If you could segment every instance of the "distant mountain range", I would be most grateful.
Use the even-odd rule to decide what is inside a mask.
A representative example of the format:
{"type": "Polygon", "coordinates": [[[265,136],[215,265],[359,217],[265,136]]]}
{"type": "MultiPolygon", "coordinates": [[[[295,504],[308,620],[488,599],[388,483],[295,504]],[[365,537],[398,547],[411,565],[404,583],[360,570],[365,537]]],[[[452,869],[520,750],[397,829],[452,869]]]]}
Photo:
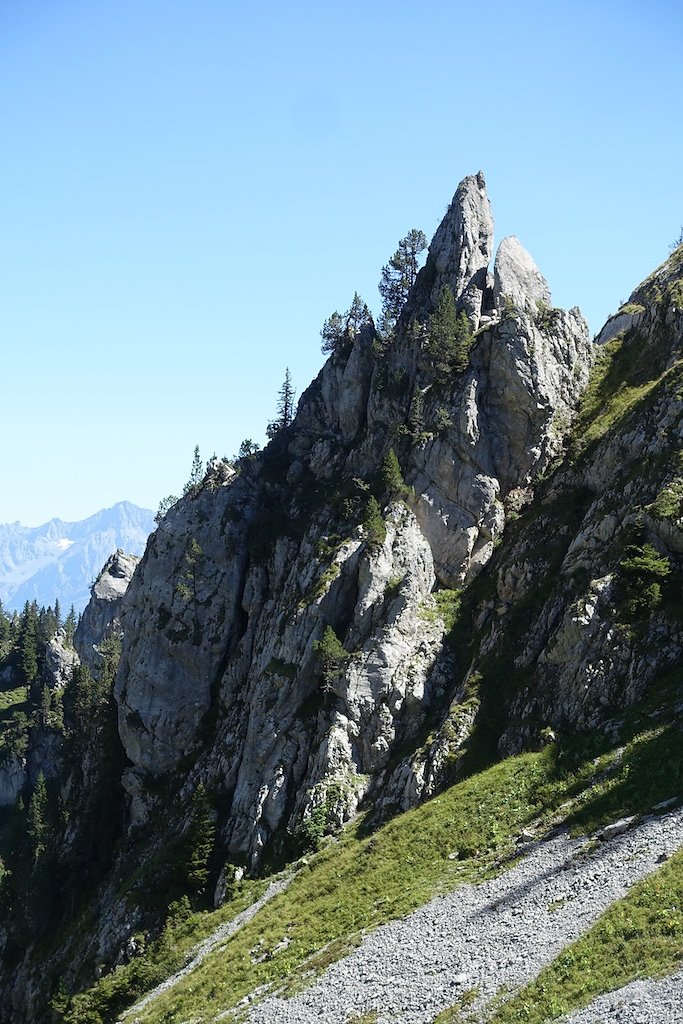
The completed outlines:
{"type": "Polygon", "coordinates": [[[58,597],[63,613],[67,613],[72,604],[77,612],[82,611],[88,601],[90,587],[108,557],[119,547],[131,554],[142,555],[149,534],[155,528],[153,512],[124,501],[78,522],[65,522],[56,518],[41,526],[30,528],[17,523],[0,525],[0,596],[5,610],[22,609],[26,601],[36,600],[40,606],[53,605],[58,597]]]}

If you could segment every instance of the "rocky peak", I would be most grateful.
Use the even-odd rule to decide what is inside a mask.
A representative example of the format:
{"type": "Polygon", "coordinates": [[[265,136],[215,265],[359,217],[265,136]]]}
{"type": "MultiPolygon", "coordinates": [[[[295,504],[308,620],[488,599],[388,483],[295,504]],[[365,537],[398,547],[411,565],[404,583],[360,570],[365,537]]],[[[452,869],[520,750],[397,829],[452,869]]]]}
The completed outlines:
{"type": "Polygon", "coordinates": [[[140,559],[136,555],[126,554],[119,548],[106,562],[91,589],[91,598],[82,615],[74,637],[74,643],[82,661],[93,671],[97,672],[101,660],[96,646],[112,633],[122,633],[120,618],[123,599],[140,559]]]}
{"type": "Polygon", "coordinates": [[[509,495],[532,486],[560,450],[591,361],[589,334],[580,314],[538,310],[537,299],[550,300],[547,285],[518,241],[506,240],[498,264],[503,288],[517,297],[519,308],[481,322],[494,227],[482,173],[460,183],[390,343],[378,346],[372,329],[362,333],[349,348],[334,352],[301,399],[295,420],[227,486],[207,486],[180,501],[152,538],[126,599],[126,629],[116,687],[120,736],[132,766],[123,777],[133,823],[145,824],[156,799],[147,779],[171,775],[181,763],[196,763],[188,787],[199,781],[223,794],[222,835],[230,852],[256,863],[283,827],[294,835],[314,810],[324,807],[338,824],[353,813],[363,795],[376,786],[399,740],[418,727],[443,689],[442,622],[430,595],[434,586],[459,588],[487,564],[504,528],[509,495]],[[441,375],[428,358],[429,316],[444,284],[449,286],[473,329],[465,367],[447,366],[441,375]],[[392,447],[405,482],[398,505],[383,484],[383,458],[392,447]],[[336,671],[323,676],[317,650],[329,626],[335,638],[336,671]],[[368,533],[369,497],[383,503],[368,533]]]}
{"type": "Polygon", "coordinates": [[[494,288],[493,292],[494,306],[498,311],[502,311],[507,303],[518,309],[536,313],[539,308],[549,308],[552,304],[550,290],[546,281],[530,255],[515,236],[508,236],[501,241],[496,254],[494,269],[494,288]]]}
{"type": "Polygon", "coordinates": [[[435,275],[431,291],[431,302],[434,307],[445,284],[452,289],[459,307],[465,309],[474,327],[478,326],[486,285],[487,269],[493,253],[493,220],[483,172],[465,177],[458,187],[448,210],[435,235],[430,248],[430,258],[434,263],[435,275]]]}

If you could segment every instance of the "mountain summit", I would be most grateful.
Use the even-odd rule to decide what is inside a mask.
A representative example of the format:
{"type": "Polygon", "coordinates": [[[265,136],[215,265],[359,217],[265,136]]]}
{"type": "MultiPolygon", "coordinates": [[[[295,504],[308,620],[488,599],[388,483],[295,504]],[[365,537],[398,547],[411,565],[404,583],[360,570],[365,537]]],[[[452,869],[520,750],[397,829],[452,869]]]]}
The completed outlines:
{"type": "Polygon", "coordinates": [[[0,599],[6,609],[20,610],[26,602],[36,600],[39,606],[52,606],[57,598],[65,611],[73,604],[76,612],[82,611],[88,603],[90,587],[109,555],[119,548],[134,554],[142,554],[149,535],[154,528],[154,513],[124,501],[78,522],[65,522],[57,518],[35,528],[24,527],[20,523],[0,524],[0,599]]]}
{"type": "Polygon", "coordinates": [[[73,642],[63,629],[36,655],[41,619],[0,617],[5,658],[0,669],[0,792],[6,805],[0,824],[0,1020],[9,1024],[246,1019],[264,1024],[285,1019],[443,1021],[482,1010],[497,1022],[525,1019],[536,1004],[557,1015],[579,971],[584,999],[630,980],[645,944],[654,951],[651,971],[673,969],[680,960],[679,892],[683,891],[680,730],[683,650],[683,250],[677,249],[610,319],[594,346],[579,310],[553,308],[549,285],[516,236],[493,245],[493,222],[482,173],[463,179],[429,248],[425,263],[378,330],[361,302],[327,322],[328,360],[291,415],[272,425],[271,444],[228,465],[215,459],[159,521],[139,562],[118,552],[100,573],[73,642]],[[560,958],[553,988],[543,971],[638,879],[650,878],[626,912],[621,903],[596,942],[560,958]],[[281,1001],[342,957],[310,1004],[281,1001]],[[498,1002],[538,976],[536,990],[510,1016],[498,1002]],[[391,929],[369,933],[427,903],[392,945],[391,929]],[[460,931],[467,906],[467,964],[452,936],[460,931]],[[608,968],[592,969],[597,949],[608,949],[608,968]],[[493,871],[499,876],[491,890],[474,884],[493,871]],[[592,842],[567,837],[584,829],[592,842]]]}

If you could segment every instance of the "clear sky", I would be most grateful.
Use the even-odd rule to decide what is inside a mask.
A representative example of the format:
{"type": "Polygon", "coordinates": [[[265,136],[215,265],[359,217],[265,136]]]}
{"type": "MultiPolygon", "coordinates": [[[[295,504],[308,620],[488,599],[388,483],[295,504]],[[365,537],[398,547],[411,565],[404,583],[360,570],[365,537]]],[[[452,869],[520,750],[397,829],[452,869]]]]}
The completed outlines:
{"type": "Polygon", "coordinates": [[[462,176],[484,170],[499,240],[517,234],[549,281],[556,305],[580,305],[594,333],[637,283],[665,258],[683,223],[683,136],[681,92],[682,15],[679,0],[559,2],[365,0],[239,3],[222,0],[0,0],[0,336],[3,430],[0,445],[0,522],[81,519],[122,499],[155,509],[164,495],[179,492],[189,475],[195,443],[203,456],[233,454],[245,436],[261,442],[287,365],[300,395],[322,365],[319,329],[332,310],[347,308],[356,289],[376,312],[380,271],[407,230],[418,226],[431,238],[462,176]]]}

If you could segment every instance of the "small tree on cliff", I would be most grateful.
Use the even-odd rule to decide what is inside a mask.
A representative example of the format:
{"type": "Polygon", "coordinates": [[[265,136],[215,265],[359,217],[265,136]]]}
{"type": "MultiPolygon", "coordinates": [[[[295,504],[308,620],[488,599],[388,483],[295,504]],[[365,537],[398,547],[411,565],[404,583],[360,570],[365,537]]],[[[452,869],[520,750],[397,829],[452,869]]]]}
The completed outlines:
{"type": "Polygon", "coordinates": [[[200,896],[205,890],[209,875],[209,864],[215,841],[215,829],[214,814],[204,785],[200,782],[193,796],[190,822],[185,837],[186,863],[186,883],[193,896],[200,896]]]}
{"type": "Polygon", "coordinates": [[[336,310],[325,322],[321,331],[322,344],[321,348],[323,353],[343,353],[350,350],[356,339],[363,329],[373,326],[373,320],[367,305],[355,291],[351,307],[342,315],[336,310]]]}
{"type": "Polygon", "coordinates": [[[467,368],[469,360],[469,350],[472,340],[470,325],[465,312],[457,313],[452,291],[448,285],[443,286],[435,310],[429,317],[426,343],[424,350],[423,365],[430,370],[439,381],[449,380],[454,374],[462,372],[467,368]]]}
{"type": "Polygon", "coordinates": [[[277,416],[275,420],[270,422],[266,429],[267,436],[271,439],[274,438],[279,431],[288,427],[293,421],[295,410],[295,391],[293,387],[289,368],[286,368],[284,381],[278,395],[277,408],[277,416]]]}
{"type": "Polygon", "coordinates": [[[421,230],[413,229],[400,241],[396,251],[387,264],[382,269],[380,282],[378,287],[382,300],[382,313],[380,321],[380,329],[384,335],[390,334],[394,329],[410,290],[415,282],[420,266],[420,256],[427,245],[427,238],[421,230]]]}
{"type": "Polygon", "coordinates": [[[203,475],[203,464],[200,455],[199,446],[195,445],[190,477],[183,489],[183,496],[194,496],[200,492],[203,475]]]}
{"type": "Polygon", "coordinates": [[[393,448],[390,448],[383,460],[381,470],[381,479],[385,495],[388,501],[395,499],[401,499],[407,497],[408,493],[408,489],[405,483],[398,459],[393,448]]]}
{"type": "Polygon", "coordinates": [[[348,657],[348,654],[332,627],[328,624],[321,639],[314,644],[314,650],[321,666],[323,681],[323,689],[329,691],[341,667],[348,657]]]}

